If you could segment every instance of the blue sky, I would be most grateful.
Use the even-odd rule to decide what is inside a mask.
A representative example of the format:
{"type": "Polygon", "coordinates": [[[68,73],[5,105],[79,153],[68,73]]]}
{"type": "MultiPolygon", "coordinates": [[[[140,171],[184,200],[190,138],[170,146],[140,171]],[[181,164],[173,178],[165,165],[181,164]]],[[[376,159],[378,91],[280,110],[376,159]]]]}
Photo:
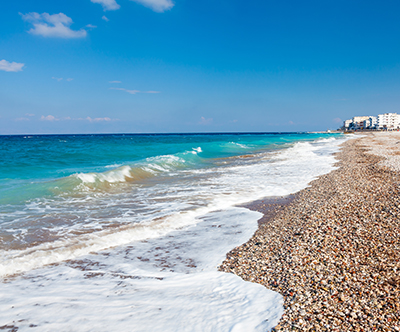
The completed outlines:
{"type": "Polygon", "coordinates": [[[0,134],[55,133],[226,132],[241,132],[312,131],[338,128],[344,119],[357,115],[374,115],[385,112],[400,112],[400,1],[250,1],[228,0],[213,1],[173,0],[34,0],[4,1],[0,15],[0,134]]]}

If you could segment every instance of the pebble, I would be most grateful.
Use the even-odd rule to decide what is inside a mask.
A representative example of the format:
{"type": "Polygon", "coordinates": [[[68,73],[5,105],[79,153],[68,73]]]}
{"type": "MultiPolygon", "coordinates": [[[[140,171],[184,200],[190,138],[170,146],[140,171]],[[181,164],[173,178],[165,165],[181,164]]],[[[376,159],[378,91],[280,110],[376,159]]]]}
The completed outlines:
{"type": "Polygon", "coordinates": [[[280,205],[271,214],[271,203],[266,200],[251,204],[249,208],[268,212],[255,234],[248,242],[232,250],[218,269],[222,271],[234,273],[248,281],[259,283],[283,295],[285,311],[278,325],[272,331],[400,331],[400,160],[400,135],[396,133],[371,133],[345,142],[337,155],[338,169],[311,182],[311,186],[294,195],[286,205],[280,205]]]}

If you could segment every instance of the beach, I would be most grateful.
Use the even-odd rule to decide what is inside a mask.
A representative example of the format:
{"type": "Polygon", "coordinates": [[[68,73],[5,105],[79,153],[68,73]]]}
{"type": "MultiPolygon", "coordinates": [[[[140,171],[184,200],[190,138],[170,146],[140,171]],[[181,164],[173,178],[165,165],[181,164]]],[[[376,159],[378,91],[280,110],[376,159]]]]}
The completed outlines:
{"type": "Polygon", "coordinates": [[[300,1],[70,0],[3,1],[0,56],[0,332],[261,332],[294,331],[400,331],[400,87],[399,1],[346,1],[300,1]]]}
{"type": "MultiPolygon", "coordinates": [[[[34,327],[42,331],[64,330],[87,331],[292,331],[399,331],[399,325],[399,209],[400,134],[392,132],[344,136],[297,136],[287,145],[290,135],[273,136],[273,148],[278,139],[284,141],[280,149],[264,148],[271,136],[214,137],[215,142],[207,143],[209,136],[197,138],[203,141],[192,143],[193,136],[173,138],[180,144],[184,138],[189,141],[186,152],[142,159],[136,163],[100,168],[98,172],[76,173],[61,179],[47,180],[46,185],[58,186],[82,178],[75,191],[41,197],[3,205],[3,247],[11,234],[15,234],[8,250],[2,250],[1,272],[5,277],[0,284],[0,329],[7,331],[28,331],[34,327]],[[132,180],[123,176],[129,167],[132,176],[149,167],[160,170],[160,164],[166,168],[148,179],[132,180]],[[132,210],[140,196],[152,221],[136,221],[142,210],[132,210]],[[190,162],[194,156],[201,161],[197,167],[185,168],[175,162],[184,158],[190,162]],[[217,147],[221,149],[209,160],[215,164],[211,169],[202,157],[217,147]],[[66,222],[73,208],[82,215],[80,220],[71,219],[71,226],[66,222]],[[38,231],[48,231],[54,238],[60,230],[61,239],[43,238],[38,231]],[[225,152],[235,147],[235,157],[215,158],[225,152]],[[187,209],[193,203],[199,204],[199,197],[203,197],[204,204],[187,209]],[[260,139],[264,150],[253,144],[260,139]],[[160,219],[160,211],[171,214],[160,219]],[[64,221],[62,227],[53,222],[64,221]]],[[[152,137],[67,137],[38,137],[27,145],[42,144],[60,151],[64,146],[74,152],[74,139],[96,148],[117,142],[120,147],[129,139],[154,140],[152,137]]],[[[11,138],[17,140],[16,149],[24,138],[11,138]]],[[[33,184],[42,190],[42,181],[33,184]]],[[[170,135],[156,139],[171,140],[170,135]]]]}
{"type": "Polygon", "coordinates": [[[279,323],[273,330],[278,331],[400,331],[400,242],[399,238],[400,230],[399,216],[400,210],[399,183],[400,157],[400,134],[396,132],[380,132],[363,134],[342,144],[342,150],[336,154],[337,169],[311,182],[309,187],[288,198],[263,200],[247,205],[252,209],[265,214],[259,222],[259,228],[249,241],[228,253],[225,261],[220,265],[219,270],[236,274],[245,280],[261,284],[281,294],[284,298],[284,313],[279,323]]]}

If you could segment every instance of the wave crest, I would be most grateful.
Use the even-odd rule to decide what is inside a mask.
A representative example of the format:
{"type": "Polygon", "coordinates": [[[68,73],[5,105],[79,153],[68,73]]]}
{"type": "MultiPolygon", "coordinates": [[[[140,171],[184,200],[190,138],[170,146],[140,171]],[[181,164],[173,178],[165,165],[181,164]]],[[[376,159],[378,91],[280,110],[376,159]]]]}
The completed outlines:
{"type": "Polygon", "coordinates": [[[198,155],[202,150],[200,146],[190,151],[188,151],[174,155],[164,155],[148,158],[144,161],[135,165],[126,165],[118,167],[114,169],[103,172],[79,173],[69,176],[79,181],[79,184],[91,189],[103,189],[112,185],[123,183],[139,181],[156,176],[160,174],[171,172],[193,165],[200,161],[198,155]]]}

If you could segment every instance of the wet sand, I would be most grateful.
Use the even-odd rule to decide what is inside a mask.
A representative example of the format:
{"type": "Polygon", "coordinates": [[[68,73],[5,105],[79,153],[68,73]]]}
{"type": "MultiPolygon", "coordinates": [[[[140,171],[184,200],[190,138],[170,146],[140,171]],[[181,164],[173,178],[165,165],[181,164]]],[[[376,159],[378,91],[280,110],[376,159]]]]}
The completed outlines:
{"type": "Polygon", "coordinates": [[[347,141],[337,156],[339,168],[311,182],[309,187],[288,198],[260,201],[249,204],[249,208],[266,214],[260,221],[259,228],[248,242],[228,253],[227,258],[220,266],[220,270],[237,274],[245,280],[261,284],[284,295],[285,312],[275,331],[400,331],[400,172],[400,135],[396,133],[370,133],[356,139],[347,141]]]}
{"type": "Polygon", "coordinates": [[[272,219],[289,204],[295,199],[296,195],[292,194],[293,195],[284,196],[270,197],[260,200],[252,202],[242,206],[252,210],[260,212],[264,215],[258,222],[259,226],[267,222],[272,219]]]}

